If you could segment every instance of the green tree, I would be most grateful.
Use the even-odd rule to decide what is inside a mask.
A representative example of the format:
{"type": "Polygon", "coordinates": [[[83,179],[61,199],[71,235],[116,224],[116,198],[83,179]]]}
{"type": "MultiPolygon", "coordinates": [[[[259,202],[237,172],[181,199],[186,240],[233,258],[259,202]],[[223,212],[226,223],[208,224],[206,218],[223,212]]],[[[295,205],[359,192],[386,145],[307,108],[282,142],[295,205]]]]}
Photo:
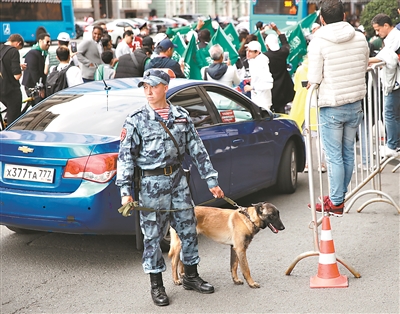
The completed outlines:
{"type": "Polygon", "coordinates": [[[376,14],[382,13],[387,14],[392,20],[394,25],[400,22],[399,15],[397,11],[398,5],[398,0],[371,0],[365,7],[361,14],[360,22],[364,27],[368,37],[371,37],[375,35],[375,32],[371,24],[371,21],[376,14]]]}

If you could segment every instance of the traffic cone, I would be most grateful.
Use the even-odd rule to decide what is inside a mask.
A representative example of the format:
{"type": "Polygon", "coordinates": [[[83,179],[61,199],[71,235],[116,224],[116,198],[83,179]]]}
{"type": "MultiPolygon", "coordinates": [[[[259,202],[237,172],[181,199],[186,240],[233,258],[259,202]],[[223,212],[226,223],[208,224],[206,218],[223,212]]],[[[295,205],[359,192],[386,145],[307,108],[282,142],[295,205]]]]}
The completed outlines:
{"type": "Polygon", "coordinates": [[[348,287],[348,280],[347,276],[340,275],[337,264],[333,239],[332,236],[329,215],[323,217],[321,234],[319,259],[318,274],[310,278],[310,288],[341,288],[348,287]]]}

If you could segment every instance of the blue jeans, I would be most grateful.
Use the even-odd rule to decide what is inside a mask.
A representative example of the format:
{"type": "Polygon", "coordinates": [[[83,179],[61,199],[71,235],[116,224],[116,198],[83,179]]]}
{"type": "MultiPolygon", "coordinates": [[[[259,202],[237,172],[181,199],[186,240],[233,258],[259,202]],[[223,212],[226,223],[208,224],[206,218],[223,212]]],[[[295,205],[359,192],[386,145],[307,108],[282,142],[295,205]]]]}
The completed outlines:
{"type": "Polygon", "coordinates": [[[351,180],[354,164],[354,146],[357,129],[363,118],[363,114],[361,104],[361,100],[357,102],[336,107],[324,107],[320,108],[320,117],[322,140],[327,162],[329,183],[330,187],[329,192],[330,199],[335,206],[343,203],[347,188],[351,180]]]}
{"type": "Polygon", "coordinates": [[[395,150],[400,146],[399,139],[400,133],[400,89],[397,89],[384,97],[384,118],[386,129],[387,145],[390,149],[395,150]]]}

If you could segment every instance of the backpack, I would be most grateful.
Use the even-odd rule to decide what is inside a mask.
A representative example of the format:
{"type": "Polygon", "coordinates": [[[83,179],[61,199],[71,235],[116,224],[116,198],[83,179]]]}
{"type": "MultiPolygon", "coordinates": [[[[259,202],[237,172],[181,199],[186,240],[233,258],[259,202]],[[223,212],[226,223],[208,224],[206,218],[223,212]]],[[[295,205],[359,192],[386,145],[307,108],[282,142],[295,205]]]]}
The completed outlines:
{"type": "Polygon", "coordinates": [[[46,87],[45,89],[46,93],[46,97],[47,97],[59,91],[68,87],[68,85],[66,77],[66,73],[68,69],[72,66],[70,63],[69,65],[60,71],[57,71],[57,67],[54,68],[48,75],[46,81],[46,87]]]}

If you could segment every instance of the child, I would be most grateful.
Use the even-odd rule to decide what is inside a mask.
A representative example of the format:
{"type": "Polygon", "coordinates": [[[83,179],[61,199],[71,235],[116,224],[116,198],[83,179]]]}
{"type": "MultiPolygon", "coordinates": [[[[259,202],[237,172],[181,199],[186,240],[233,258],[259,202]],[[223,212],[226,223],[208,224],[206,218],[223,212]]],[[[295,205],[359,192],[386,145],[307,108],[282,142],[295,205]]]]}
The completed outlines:
{"type": "Polygon", "coordinates": [[[115,69],[114,71],[113,65],[115,60],[112,51],[104,51],[101,55],[102,60],[104,64],[99,65],[96,70],[94,76],[94,80],[113,79],[115,74],[115,69]]]}

